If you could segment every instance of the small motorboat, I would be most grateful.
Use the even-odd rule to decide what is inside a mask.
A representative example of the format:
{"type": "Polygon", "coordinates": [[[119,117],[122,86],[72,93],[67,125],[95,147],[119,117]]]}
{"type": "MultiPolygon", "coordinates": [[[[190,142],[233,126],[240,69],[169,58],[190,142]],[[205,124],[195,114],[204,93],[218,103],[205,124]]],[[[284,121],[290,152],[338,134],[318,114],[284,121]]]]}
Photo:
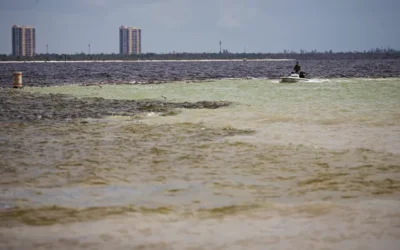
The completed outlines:
{"type": "Polygon", "coordinates": [[[300,72],[300,74],[294,73],[292,72],[290,75],[290,76],[279,78],[282,80],[279,82],[284,83],[293,83],[301,81],[307,81],[309,80],[305,78],[305,74],[304,72],[300,72]]]}

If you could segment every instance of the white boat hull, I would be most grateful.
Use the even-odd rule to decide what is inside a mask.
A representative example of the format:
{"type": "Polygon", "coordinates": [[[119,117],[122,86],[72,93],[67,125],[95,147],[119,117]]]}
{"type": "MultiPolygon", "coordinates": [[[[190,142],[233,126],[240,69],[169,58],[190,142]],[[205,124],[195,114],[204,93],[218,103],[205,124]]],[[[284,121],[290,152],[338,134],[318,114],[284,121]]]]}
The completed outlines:
{"type": "Polygon", "coordinates": [[[285,77],[281,77],[280,79],[282,80],[279,82],[286,83],[293,83],[303,81],[308,81],[308,79],[304,78],[300,78],[298,74],[290,74],[292,75],[285,77]]]}

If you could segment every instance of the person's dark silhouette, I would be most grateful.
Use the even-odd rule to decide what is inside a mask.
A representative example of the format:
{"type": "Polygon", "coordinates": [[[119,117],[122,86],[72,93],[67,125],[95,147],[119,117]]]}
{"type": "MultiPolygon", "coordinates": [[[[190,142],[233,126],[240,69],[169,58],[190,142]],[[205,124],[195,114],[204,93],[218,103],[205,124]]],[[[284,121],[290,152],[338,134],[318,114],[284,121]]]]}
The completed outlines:
{"type": "Polygon", "coordinates": [[[295,64],[294,69],[295,73],[299,73],[301,68],[298,61],[297,63],[296,61],[296,66],[295,64]]]}

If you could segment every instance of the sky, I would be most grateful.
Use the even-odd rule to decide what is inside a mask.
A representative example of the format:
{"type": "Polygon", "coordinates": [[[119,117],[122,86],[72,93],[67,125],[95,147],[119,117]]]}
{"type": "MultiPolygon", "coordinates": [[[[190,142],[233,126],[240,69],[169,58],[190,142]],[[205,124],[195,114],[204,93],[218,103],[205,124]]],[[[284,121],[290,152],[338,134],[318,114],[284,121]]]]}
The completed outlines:
{"type": "Polygon", "coordinates": [[[400,49],[400,0],[0,0],[0,54],[11,54],[11,25],[27,25],[36,27],[36,53],[46,53],[46,45],[48,44],[49,53],[88,53],[88,44],[91,44],[91,53],[119,53],[119,29],[120,25],[133,26],[142,29],[142,53],[194,52],[219,52],[219,41],[222,41],[222,48],[234,53],[239,52],[256,53],[281,52],[285,49],[296,51],[304,50],[333,51],[360,51],[385,47],[400,49]]]}

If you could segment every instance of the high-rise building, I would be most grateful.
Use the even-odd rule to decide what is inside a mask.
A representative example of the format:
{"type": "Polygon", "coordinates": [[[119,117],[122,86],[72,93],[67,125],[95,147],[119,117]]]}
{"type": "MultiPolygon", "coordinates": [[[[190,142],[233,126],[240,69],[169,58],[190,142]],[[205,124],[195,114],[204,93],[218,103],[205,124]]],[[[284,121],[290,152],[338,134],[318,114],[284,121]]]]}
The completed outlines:
{"type": "Polygon", "coordinates": [[[27,26],[19,26],[16,25],[12,26],[12,54],[15,56],[34,56],[36,51],[36,39],[35,28],[27,26]]]}
{"type": "Polygon", "coordinates": [[[141,54],[141,29],[135,28],[136,27],[131,27],[121,26],[119,30],[120,51],[120,54],[130,55],[133,54],[141,54]]]}

